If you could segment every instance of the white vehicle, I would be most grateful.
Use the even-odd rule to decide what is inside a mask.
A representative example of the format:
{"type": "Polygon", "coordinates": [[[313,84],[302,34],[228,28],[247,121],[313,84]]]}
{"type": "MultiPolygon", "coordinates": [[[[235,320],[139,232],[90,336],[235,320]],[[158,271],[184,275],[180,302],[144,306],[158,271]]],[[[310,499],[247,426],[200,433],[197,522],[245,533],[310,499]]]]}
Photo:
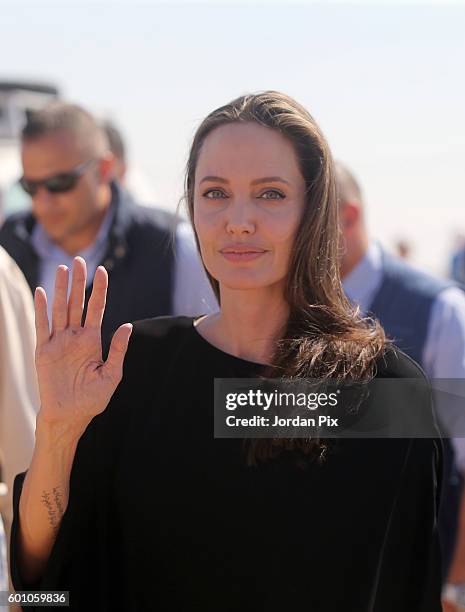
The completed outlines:
{"type": "Polygon", "coordinates": [[[22,82],[0,81],[0,219],[14,212],[28,208],[30,204],[29,196],[23,191],[17,182],[22,172],[20,158],[19,142],[21,130],[26,120],[28,112],[40,109],[52,100],[57,98],[59,94],[58,89],[53,85],[44,83],[22,82]]]}

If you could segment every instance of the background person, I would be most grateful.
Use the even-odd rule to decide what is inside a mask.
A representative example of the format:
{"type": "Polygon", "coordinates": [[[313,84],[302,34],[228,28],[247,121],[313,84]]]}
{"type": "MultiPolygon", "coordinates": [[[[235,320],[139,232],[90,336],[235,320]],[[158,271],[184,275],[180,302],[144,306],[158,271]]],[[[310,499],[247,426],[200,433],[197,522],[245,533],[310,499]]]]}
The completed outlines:
{"type": "Polygon", "coordinates": [[[16,474],[28,468],[33,452],[36,419],[39,403],[34,357],[35,344],[33,304],[29,288],[19,268],[0,246],[0,435],[0,591],[8,589],[8,574],[6,569],[7,545],[11,528],[13,482],[16,474]]]}
{"type": "Polygon", "coordinates": [[[190,228],[183,221],[176,226],[174,217],[166,212],[137,205],[126,191],[114,179],[114,158],[109,151],[106,135],[91,114],[78,106],[61,102],[56,102],[30,115],[22,135],[23,188],[32,196],[32,213],[19,213],[7,219],[0,231],[0,242],[22,269],[32,291],[40,284],[53,299],[55,273],[58,265],[72,266],[73,257],[80,255],[86,259],[89,269],[89,283],[86,289],[86,305],[90,296],[93,274],[99,264],[104,264],[112,280],[102,330],[105,351],[114,330],[123,322],[157,315],[178,314],[202,314],[215,309],[214,301],[199,260],[190,228]],[[171,243],[175,231],[175,250],[171,243]]]}
{"type": "MultiPolygon", "coordinates": [[[[345,292],[352,301],[360,306],[362,314],[372,313],[380,321],[388,335],[393,338],[398,346],[420,364],[431,379],[465,378],[465,294],[450,282],[438,279],[424,273],[385,252],[379,244],[370,238],[365,221],[363,196],[359,184],[348,168],[338,162],[336,169],[342,237],[341,273],[345,292]]],[[[457,466],[465,467],[463,438],[447,439],[456,431],[464,432],[465,406],[463,416],[450,412],[448,404],[436,405],[439,418],[445,432],[445,477],[440,518],[440,532],[443,551],[444,579],[446,579],[454,552],[457,532],[457,516],[462,490],[462,475],[457,471],[457,466]]]]}

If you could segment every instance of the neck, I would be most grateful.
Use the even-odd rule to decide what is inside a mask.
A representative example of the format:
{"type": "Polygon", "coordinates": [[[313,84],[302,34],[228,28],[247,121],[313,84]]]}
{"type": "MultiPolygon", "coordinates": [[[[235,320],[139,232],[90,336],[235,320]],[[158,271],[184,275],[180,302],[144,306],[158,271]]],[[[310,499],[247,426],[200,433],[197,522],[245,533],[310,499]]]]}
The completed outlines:
{"type": "Polygon", "coordinates": [[[221,287],[221,311],[217,314],[210,317],[204,328],[206,338],[213,344],[226,352],[247,360],[259,363],[267,364],[271,363],[276,341],[280,338],[288,315],[288,307],[282,296],[282,286],[261,289],[237,290],[221,287]]]}
{"type": "Polygon", "coordinates": [[[340,270],[341,277],[342,279],[348,275],[360,262],[366,254],[369,247],[369,242],[368,237],[365,236],[353,244],[347,246],[346,252],[342,260],[340,270]]]}

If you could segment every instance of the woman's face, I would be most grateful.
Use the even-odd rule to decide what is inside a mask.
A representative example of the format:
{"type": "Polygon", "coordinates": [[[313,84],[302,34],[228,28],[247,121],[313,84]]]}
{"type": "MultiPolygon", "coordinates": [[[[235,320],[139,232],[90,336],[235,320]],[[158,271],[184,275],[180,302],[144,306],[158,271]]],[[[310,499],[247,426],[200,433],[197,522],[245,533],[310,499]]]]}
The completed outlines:
{"type": "Polygon", "coordinates": [[[232,289],[247,289],[268,287],[279,284],[283,286],[288,269],[290,254],[298,225],[304,209],[305,193],[305,183],[300,171],[293,144],[277,131],[254,123],[236,124],[220,126],[209,134],[202,145],[195,173],[194,212],[194,224],[200,243],[202,259],[209,272],[222,286],[232,289]]]}

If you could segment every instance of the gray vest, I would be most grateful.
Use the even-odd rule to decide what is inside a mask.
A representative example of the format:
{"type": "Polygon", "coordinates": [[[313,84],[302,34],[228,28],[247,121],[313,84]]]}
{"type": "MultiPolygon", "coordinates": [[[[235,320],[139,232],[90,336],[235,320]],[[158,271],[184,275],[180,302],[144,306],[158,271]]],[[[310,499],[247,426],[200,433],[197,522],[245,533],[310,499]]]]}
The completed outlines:
{"type": "Polygon", "coordinates": [[[368,310],[372,314],[379,319],[387,334],[399,348],[421,365],[423,365],[423,351],[427,336],[428,328],[432,305],[440,292],[455,284],[450,282],[440,280],[413,268],[402,261],[383,252],[383,266],[384,274],[381,286],[368,310]]]}

